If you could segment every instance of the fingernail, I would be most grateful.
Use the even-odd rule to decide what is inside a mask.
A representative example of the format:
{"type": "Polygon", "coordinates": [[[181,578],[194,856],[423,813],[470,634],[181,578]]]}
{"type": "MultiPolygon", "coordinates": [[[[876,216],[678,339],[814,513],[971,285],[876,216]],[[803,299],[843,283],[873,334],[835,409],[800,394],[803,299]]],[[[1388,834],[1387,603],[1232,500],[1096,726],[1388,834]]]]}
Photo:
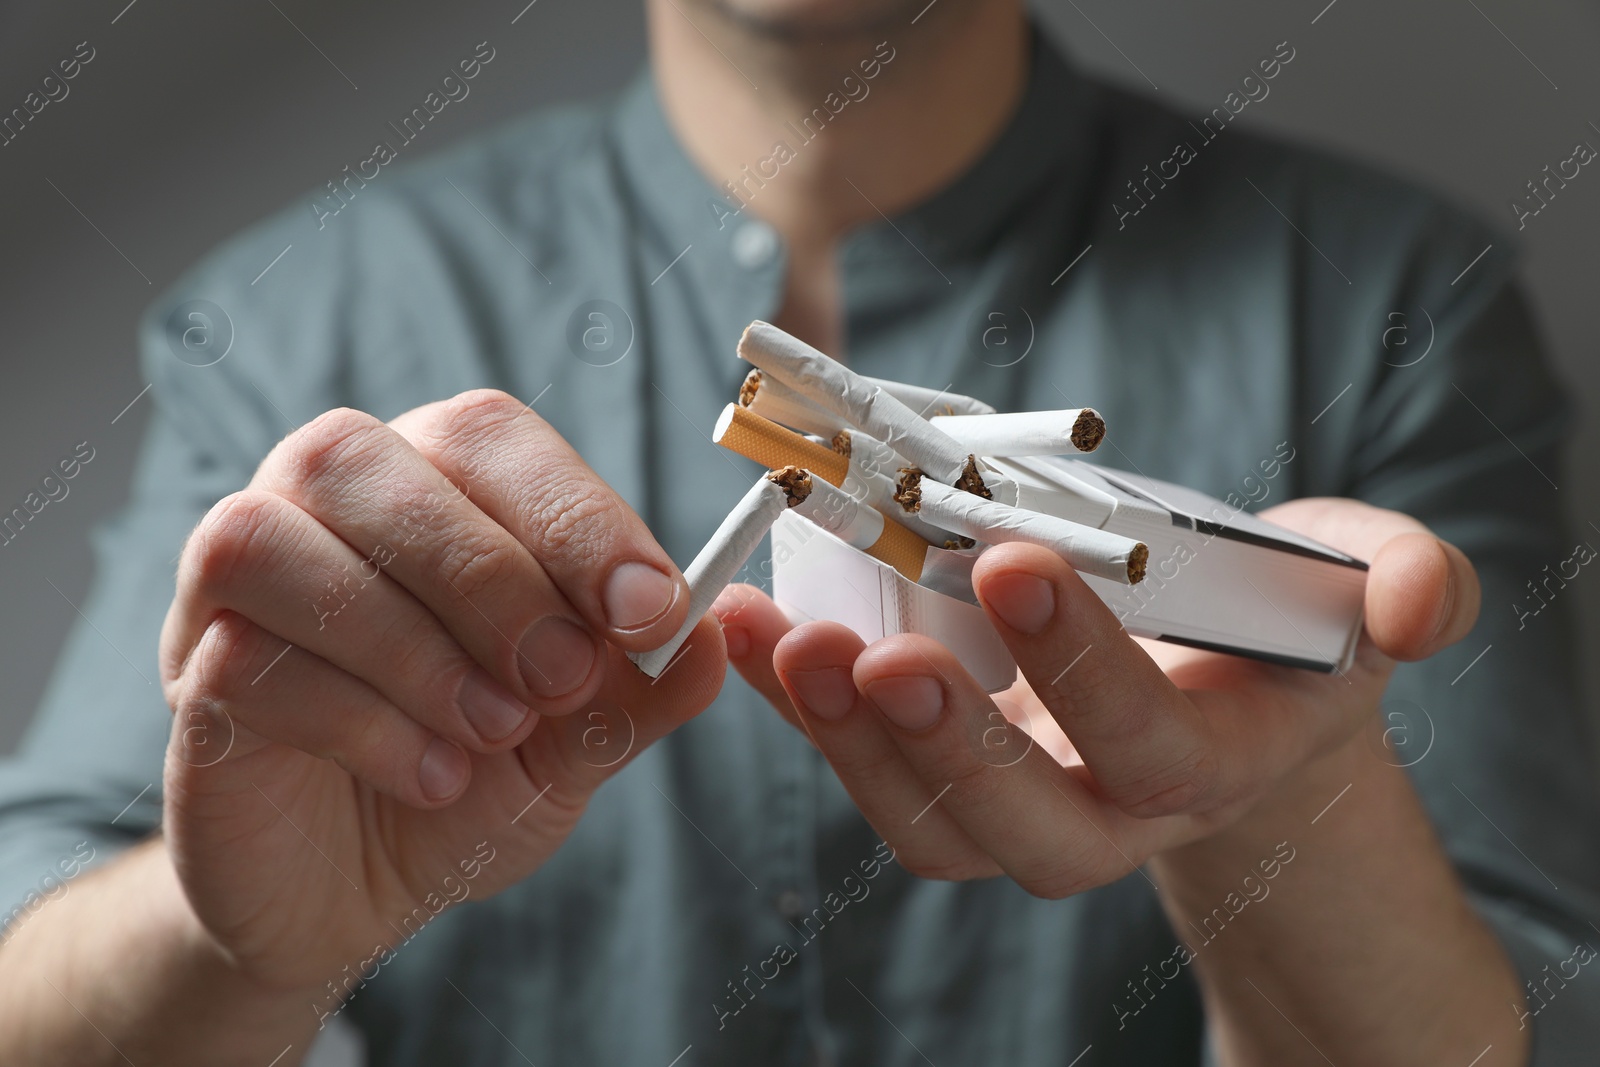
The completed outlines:
{"type": "Polygon", "coordinates": [[[943,688],[935,679],[924,676],[911,675],[880,679],[869,684],[864,691],[890,721],[902,729],[915,732],[930,728],[938,719],[943,705],[943,688]]]}
{"type": "Polygon", "coordinates": [[[672,607],[678,589],[670,577],[655,567],[642,562],[629,561],[615,567],[606,582],[603,597],[607,621],[611,628],[620,633],[629,633],[645,628],[665,614],[672,607]]]}
{"type": "Polygon", "coordinates": [[[732,659],[742,659],[749,654],[751,646],[751,639],[748,631],[741,627],[723,624],[723,634],[728,657],[732,659]]]}
{"type": "Polygon", "coordinates": [[[419,768],[418,776],[419,784],[425,797],[436,801],[450,798],[460,791],[467,779],[469,772],[469,761],[464,750],[436,735],[428,744],[419,768]]]}
{"type": "Polygon", "coordinates": [[[825,720],[841,719],[855,703],[857,692],[851,673],[843,668],[826,668],[817,670],[787,672],[783,675],[806,712],[825,720]]]}
{"type": "Polygon", "coordinates": [[[1024,634],[1037,634],[1043,630],[1055,614],[1055,594],[1053,585],[1044,579],[1022,572],[1013,571],[999,574],[982,583],[980,593],[984,602],[1010,628],[1024,634]]]}
{"type": "Polygon", "coordinates": [[[485,741],[494,742],[511,735],[523,722],[531,710],[506,691],[486,672],[475,667],[464,680],[458,694],[458,703],[471,726],[485,741]]]}
{"type": "Polygon", "coordinates": [[[525,681],[533,692],[545,698],[559,697],[572,692],[582,685],[589,673],[596,656],[595,642],[586,631],[571,621],[559,616],[547,616],[534,624],[524,635],[519,646],[519,661],[525,681]]]}

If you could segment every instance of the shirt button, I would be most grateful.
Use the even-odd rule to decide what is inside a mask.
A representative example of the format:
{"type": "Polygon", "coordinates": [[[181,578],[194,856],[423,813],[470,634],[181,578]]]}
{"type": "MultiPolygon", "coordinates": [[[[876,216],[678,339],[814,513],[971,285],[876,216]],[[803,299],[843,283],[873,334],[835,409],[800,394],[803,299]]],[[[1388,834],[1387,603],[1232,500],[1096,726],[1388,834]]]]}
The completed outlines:
{"type": "Polygon", "coordinates": [[[788,889],[779,894],[775,902],[775,906],[779,915],[786,920],[792,921],[804,912],[804,901],[798,892],[792,889],[788,889]]]}
{"type": "Polygon", "coordinates": [[[736,263],[742,267],[753,270],[764,266],[772,260],[778,250],[778,237],[773,228],[764,222],[751,221],[743,224],[733,233],[731,241],[731,253],[736,263]]]}

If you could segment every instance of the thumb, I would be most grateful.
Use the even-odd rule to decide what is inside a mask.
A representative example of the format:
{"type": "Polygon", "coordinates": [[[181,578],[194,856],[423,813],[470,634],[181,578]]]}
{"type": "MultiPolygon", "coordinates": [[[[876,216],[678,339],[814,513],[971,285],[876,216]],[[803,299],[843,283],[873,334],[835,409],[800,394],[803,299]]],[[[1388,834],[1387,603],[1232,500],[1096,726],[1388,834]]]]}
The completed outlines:
{"type": "Polygon", "coordinates": [[[1434,536],[1424,524],[1409,516],[1357,501],[1331,498],[1306,498],[1263,511],[1262,517],[1314,538],[1361,559],[1370,560],[1365,606],[1366,628],[1374,647],[1392,660],[1412,661],[1426,658],[1463,638],[1475,624],[1482,595],[1475,569],[1460,549],[1434,536]]]}
{"type": "Polygon", "coordinates": [[[1482,592],[1474,569],[1463,552],[1453,545],[1425,533],[1404,533],[1384,543],[1372,559],[1367,596],[1367,627],[1378,647],[1396,660],[1411,661],[1427,658],[1464,637],[1476,622],[1482,592]]]}

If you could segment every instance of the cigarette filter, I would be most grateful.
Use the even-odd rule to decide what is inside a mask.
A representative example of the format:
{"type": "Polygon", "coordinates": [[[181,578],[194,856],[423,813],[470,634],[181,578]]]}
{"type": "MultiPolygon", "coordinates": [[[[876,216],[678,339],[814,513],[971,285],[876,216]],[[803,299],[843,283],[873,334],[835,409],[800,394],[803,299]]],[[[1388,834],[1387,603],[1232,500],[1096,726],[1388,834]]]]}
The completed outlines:
{"type": "Polygon", "coordinates": [[[647,675],[655,679],[664,672],[694,628],[745,563],[781,513],[805,499],[814,483],[807,472],[793,467],[771,471],[756,482],[724,520],[684,573],[690,592],[689,610],[683,626],[666,644],[647,652],[629,652],[628,657],[647,675]]]}
{"type": "Polygon", "coordinates": [[[849,424],[874,436],[938,480],[988,495],[974,455],[880,386],[875,386],[818,350],[768,323],[757,321],[748,325],[738,345],[740,356],[849,424]]]}
{"type": "Polygon", "coordinates": [[[810,440],[735,404],[728,404],[717,421],[712,435],[713,442],[768,467],[801,466],[835,486],[842,486],[849,474],[849,460],[829,447],[810,440]]]}
{"type": "Polygon", "coordinates": [[[933,416],[929,421],[956,440],[966,449],[981,456],[1006,457],[1042,456],[1095,451],[1105,436],[1106,424],[1098,412],[1091,408],[976,415],[933,416]]]}
{"type": "Polygon", "coordinates": [[[993,414],[996,410],[993,406],[969,396],[875,377],[863,376],[863,380],[882,389],[924,417],[939,415],[976,415],[993,414]]]}
{"type": "Polygon", "coordinates": [[[912,582],[920,579],[930,544],[906,527],[886,519],[882,512],[820,479],[815,479],[809,496],[794,507],[797,513],[846,543],[890,565],[912,582]]]}
{"type": "Polygon", "coordinates": [[[940,529],[894,504],[896,485],[888,475],[865,471],[835,450],[767,420],[736,404],[728,404],[711,434],[713,442],[768,467],[802,466],[850,496],[884,512],[909,529],[920,539],[935,545],[943,545],[952,538],[951,532],[940,529]]]}
{"type": "Polygon", "coordinates": [[[1143,581],[1149,553],[1143,542],[1081,524],[988,501],[921,476],[920,472],[908,470],[902,478],[900,500],[907,509],[921,512],[930,521],[961,534],[988,543],[1017,542],[1035,544],[1055,551],[1076,569],[1126,585],[1143,581]]]}

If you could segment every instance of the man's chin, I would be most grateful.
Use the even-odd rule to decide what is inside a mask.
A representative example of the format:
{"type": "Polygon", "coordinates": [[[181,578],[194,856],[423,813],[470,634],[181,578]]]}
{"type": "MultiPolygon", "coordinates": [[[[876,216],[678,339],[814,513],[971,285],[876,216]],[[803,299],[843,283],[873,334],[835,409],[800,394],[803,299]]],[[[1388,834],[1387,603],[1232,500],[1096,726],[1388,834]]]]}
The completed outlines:
{"type": "Polygon", "coordinates": [[[906,26],[927,5],[927,0],[698,0],[701,5],[714,9],[718,14],[748,31],[772,38],[794,40],[823,40],[849,38],[870,35],[887,26],[906,26]]]}

